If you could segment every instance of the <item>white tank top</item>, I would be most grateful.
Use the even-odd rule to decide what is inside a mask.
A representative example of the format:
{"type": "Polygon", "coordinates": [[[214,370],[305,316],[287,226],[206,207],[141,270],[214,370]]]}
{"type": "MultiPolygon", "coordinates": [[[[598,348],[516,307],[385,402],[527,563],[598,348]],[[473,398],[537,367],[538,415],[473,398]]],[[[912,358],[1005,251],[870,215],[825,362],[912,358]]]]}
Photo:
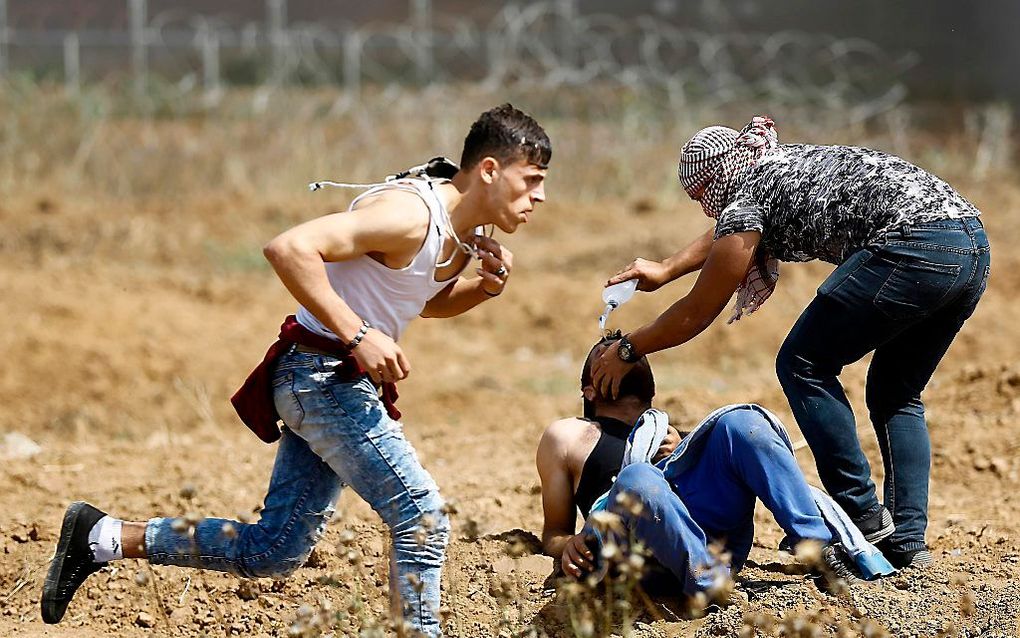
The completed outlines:
{"type": "MultiPolygon", "coordinates": [[[[400,179],[377,186],[355,198],[348,210],[352,209],[360,199],[391,189],[413,192],[422,198],[429,210],[429,224],[425,239],[418,252],[406,267],[397,269],[391,268],[365,255],[349,260],[324,263],[332,289],[348,304],[352,310],[378,330],[397,340],[409,322],[420,314],[427,302],[456,278],[437,283],[435,275],[445,239],[444,226],[450,224],[448,215],[433,186],[449,180],[400,179]]],[[[322,336],[338,340],[337,336],[304,307],[300,305],[295,318],[304,327],[322,336]]]]}

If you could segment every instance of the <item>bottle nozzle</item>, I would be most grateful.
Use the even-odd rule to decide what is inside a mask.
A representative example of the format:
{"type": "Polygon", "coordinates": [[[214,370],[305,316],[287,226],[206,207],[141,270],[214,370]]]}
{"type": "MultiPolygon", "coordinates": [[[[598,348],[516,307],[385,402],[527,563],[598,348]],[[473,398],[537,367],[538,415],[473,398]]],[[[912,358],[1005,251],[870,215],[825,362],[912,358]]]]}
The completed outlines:
{"type": "Polygon", "coordinates": [[[599,320],[600,333],[604,334],[605,330],[605,326],[609,315],[618,305],[617,303],[613,302],[609,302],[606,306],[604,311],[600,317],[599,320]]]}

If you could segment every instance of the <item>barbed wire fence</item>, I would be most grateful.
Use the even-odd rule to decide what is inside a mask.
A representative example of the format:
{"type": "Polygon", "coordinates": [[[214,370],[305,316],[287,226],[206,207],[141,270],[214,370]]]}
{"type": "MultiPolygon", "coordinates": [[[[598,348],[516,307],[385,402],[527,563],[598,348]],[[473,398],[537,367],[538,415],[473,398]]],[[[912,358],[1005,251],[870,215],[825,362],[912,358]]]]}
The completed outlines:
{"type": "Polygon", "coordinates": [[[900,77],[918,61],[911,53],[894,54],[867,40],[790,31],[772,34],[710,32],[683,28],[653,15],[622,16],[582,13],[577,0],[551,0],[506,4],[486,24],[434,8],[432,0],[409,0],[406,22],[338,25],[288,21],[288,0],[265,0],[264,20],[232,25],[226,18],[171,10],[150,16],[148,0],[126,0],[127,29],[31,30],[13,28],[8,22],[8,0],[0,0],[0,74],[18,70],[18,58],[46,60],[52,76],[57,67],[68,92],[77,92],[83,83],[113,72],[129,72],[135,91],[143,91],[154,74],[171,81],[180,92],[199,93],[205,104],[216,105],[229,83],[257,84],[256,104],[294,83],[342,86],[336,109],[356,108],[366,85],[396,88],[472,82],[487,87],[524,86],[545,90],[596,83],[653,91],[675,107],[695,99],[716,103],[752,98],[811,103],[823,107],[848,109],[850,121],[861,121],[897,106],[908,94],[900,77]]]}
{"type": "MultiPolygon", "coordinates": [[[[263,0],[260,18],[243,20],[177,8],[149,13],[158,0],[124,0],[124,28],[24,29],[10,24],[9,7],[20,0],[0,0],[0,77],[20,75],[63,83],[65,92],[74,97],[96,82],[128,88],[139,104],[158,104],[185,113],[196,108],[216,109],[226,98],[248,100],[252,112],[263,113],[273,104],[287,109],[285,96],[296,87],[330,87],[338,90],[316,93],[316,100],[327,99],[329,115],[350,115],[366,130],[382,125],[375,119],[381,105],[404,104],[416,118],[427,103],[449,104],[451,95],[480,95],[525,96],[556,112],[570,112],[592,150],[604,143],[605,129],[590,126],[614,113],[630,146],[676,130],[687,132],[702,122],[707,111],[735,107],[742,118],[750,104],[816,131],[851,127],[853,141],[876,141],[898,154],[910,156],[916,111],[908,103],[907,75],[920,60],[914,53],[888,50],[868,40],[794,31],[774,33],[735,33],[724,24],[696,29],[654,13],[622,15],[582,12],[580,0],[525,0],[501,5],[485,18],[436,9],[441,0],[408,0],[406,18],[399,21],[290,20],[288,0],[263,0]],[[235,85],[249,88],[251,94],[227,90],[235,85]],[[872,135],[863,125],[872,125],[884,132],[872,135]]],[[[968,106],[962,125],[967,139],[973,141],[968,169],[976,179],[987,179],[1014,164],[1013,110],[1003,103],[968,106]]],[[[446,119],[433,117],[439,131],[446,119]]]]}

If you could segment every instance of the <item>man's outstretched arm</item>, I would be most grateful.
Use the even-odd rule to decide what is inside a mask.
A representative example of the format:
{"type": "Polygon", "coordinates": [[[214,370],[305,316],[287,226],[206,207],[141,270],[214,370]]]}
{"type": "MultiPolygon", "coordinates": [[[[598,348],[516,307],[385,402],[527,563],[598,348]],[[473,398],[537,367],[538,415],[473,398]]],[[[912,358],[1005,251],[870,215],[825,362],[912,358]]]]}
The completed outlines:
{"type": "Polygon", "coordinates": [[[607,286],[633,279],[639,279],[638,290],[651,292],[689,273],[697,271],[703,267],[712,246],[715,228],[711,227],[682,249],[660,262],[638,258],[606,282],[607,286]]]}

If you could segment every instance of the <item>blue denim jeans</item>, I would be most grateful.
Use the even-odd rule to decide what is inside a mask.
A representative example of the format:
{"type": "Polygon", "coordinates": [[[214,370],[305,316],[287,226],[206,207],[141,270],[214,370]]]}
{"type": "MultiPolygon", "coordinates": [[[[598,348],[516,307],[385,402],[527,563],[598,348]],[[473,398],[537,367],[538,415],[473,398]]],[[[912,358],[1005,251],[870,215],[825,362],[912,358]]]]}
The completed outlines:
{"type": "Polygon", "coordinates": [[[394,564],[391,569],[391,601],[409,623],[429,637],[439,635],[440,574],[450,527],[436,483],[420,464],[399,423],[389,419],[367,375],[353,382],[337,380],[333,370],[338,360],[329,356],[299,352],[293,348],[278,361],[273,380],[275,405],[286,426],[282,436],[260,520],[252,525],[208,517],[196,526],[193,537],[172,531],[173,518],[150,519],[144,535],[149,562],[225,571],[245,577],[285,576],[302,565],[331,517],[341,488],[347,485],[370,504],[391,530],[394,564]],[[222,531],[232,524],[235,534],[222,531]]]}
{"type": "Polygon", "coordinates": [[[853,411],[837,378],[843,367],[874,351],[866,382],[866,404],[876,433],[885,470],[884,500],[897,528],[889,541],[894,552],[925,548],[930,460],[930,443],[920,394],[963,324],[971,316],[985,288],[990,269],[990,248],[982,224],[977,218],[924,223],[890,233],[883,244],[858,250],[836,269],[819,288],[816,297],[799,318],[777,356],[777,373],[799,426],[813,452],[824,487],[854,520],[862,522],[880,510],[869,464],[859,443],[853,411]]]}
{"type": "Polygon", "coordinates": [[[721,539],[732,556],[730,568],[734,573],[742,567],[750,550],[754,532],[753,517],[756,498],[760,498],[793,543],[809,539],[828,544],[832,537],[811,495],[804,477],[788,447],[762,415],[752,410],[736,410],[721,417],[709,435],[699,460],[670,484],[659,468],[646,463],[632,464],[622,470],[609,495],[610,510],[622,517],[633,536],[648,548],[658,563],[667,568],[682,585],[684,593],[689,595],[709,587],[718,569],[727,567],[715,565],[708,549],[708,542],[721,539]],[[620,492],[630,493],[643,503],[643,511],[635,516],[616,501],[620,492]]]}

